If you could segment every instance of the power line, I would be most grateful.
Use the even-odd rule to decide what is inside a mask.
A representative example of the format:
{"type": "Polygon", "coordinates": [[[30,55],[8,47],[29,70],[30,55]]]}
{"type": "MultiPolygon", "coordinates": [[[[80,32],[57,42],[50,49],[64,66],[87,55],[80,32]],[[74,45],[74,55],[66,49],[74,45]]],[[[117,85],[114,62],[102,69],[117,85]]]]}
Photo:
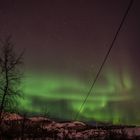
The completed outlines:
{"type": "Polygon", "coordinates": [[[120,31],[127,16],[130,9],[131,8],[134,1],[135,0],[130,0],[129,4],[126,10],[119,26],[112,41],[108,50],[105,56],[105,58],[104,58],[102,63],[101,66],[100,66],[98,71],[92,84],[83,102],[81,105],[79,110],[76,115],[74,120],[78,120],[76,119],[78,118],[80,113],[84,106],[93,88],[102,70],[104,65],[105,65],[105,61],[106,62],[109,55],[111,51],[118,36],[120,31]]]}

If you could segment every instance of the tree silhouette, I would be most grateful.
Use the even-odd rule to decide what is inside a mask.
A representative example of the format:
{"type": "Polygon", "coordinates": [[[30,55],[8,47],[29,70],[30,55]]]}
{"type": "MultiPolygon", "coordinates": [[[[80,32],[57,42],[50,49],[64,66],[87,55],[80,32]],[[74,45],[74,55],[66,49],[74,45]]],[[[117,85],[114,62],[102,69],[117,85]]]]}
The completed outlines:
{"type": "Polygon", "coordinates": [[[0,55],[0,124],[1,124],[3,117],[3,112],[6,111],[12,107],[16,101],[16,97],[21,95],[21,91],[19,87],[20,87],[19,85],[21,80],[22,74],[19,68],[17,67],[23,63],[22,61],[23,53],[23,52],[18,55],[17,56],[14,50],[14,46],[12,42],[11,41],[11,37],[9,37],[2,41],[0,43],[0,48],[1,46],[0,55]]]}

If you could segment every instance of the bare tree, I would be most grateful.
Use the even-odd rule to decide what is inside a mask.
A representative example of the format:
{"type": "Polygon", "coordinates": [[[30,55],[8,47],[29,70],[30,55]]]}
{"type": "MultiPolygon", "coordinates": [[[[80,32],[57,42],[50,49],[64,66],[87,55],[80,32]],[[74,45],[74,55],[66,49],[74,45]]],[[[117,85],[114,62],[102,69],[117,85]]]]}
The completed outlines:
{"type": "Polygon", "coordinates": [[[0,48],[1,46],[0,55],[0,125],[1,123],[4,110],[5,111],[13,106],[16,101],[17,96],[18,96],[22,95],[20,94],[21,92],[19,86],[21,80],[22,74],[19,69],[18,66],[22,64],[22,62],[23,52],[18,55],[17,56],[14,50],[14,46],[12,42],[11,41],[11,37],[9,37],[3,41],[0,42],[0,48]]]}

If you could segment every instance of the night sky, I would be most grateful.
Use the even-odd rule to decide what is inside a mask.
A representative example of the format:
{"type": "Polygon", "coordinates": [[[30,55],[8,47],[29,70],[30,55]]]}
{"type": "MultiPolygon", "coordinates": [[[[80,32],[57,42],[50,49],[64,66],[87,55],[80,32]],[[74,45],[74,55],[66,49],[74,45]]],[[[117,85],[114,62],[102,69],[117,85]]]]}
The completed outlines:
{"type": "MultiPolygon", "coordinates": [[[[30,114],[42,114],[47,111],[49,117],[65,120],[70,120],[74,118],[92,83],[120,23],[129,3],[128,0],[61,0],[0,0],[0,38],[3,39],[10,34],[14,43],[17,53],[25,49],[23,72],[25,76],[21,87],[24,93],[24,99],[20,99],[19,110],[28,112],[30,114]]],[[[79,120],[90,121],[97,121],[118,123],[131,124],[140,124],[140,114],[139,110],[140,102],[140,79],[139,75],[140,69],[140,27],[140,0],[134,0],[133,4],[112,50],[92,92],[79,116],[79,120]]]]}

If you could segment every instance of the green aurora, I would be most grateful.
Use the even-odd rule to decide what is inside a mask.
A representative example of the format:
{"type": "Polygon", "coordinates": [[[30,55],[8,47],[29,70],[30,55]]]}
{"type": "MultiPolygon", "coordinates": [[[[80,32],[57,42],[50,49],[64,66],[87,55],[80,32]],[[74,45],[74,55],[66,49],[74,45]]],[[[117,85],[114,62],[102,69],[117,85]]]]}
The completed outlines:
{"type": "MultiPolygon", "coordinates": [[[[91,83],[87,83],[83,81],[76,77],[51,73],[41,75],[36,73],[28,73],[24,79],[23,78],[23,83],[26,83],[22,87],[24,95],[24,98],[20,99],[20,103],[19,107],[21,111],[25,111],[32,115],[43,114],[47,112],[47,116],[54,118],[65,120],[72,120],[75,116],[78,111],[90,87],[91,83]]],[[[135,105],[134,98],[132,94],[132,89],[133,87],[132,82],[128,74],[124,74],[121,78],[116,74],[112,72],[107,72],[102,80],[102,76],[95,86],[83,109],[80,113],[78,120],[87,121],[93,121],[110,122],[116,124],[120,123],[127,124],[139,124],[138,118],[136,114],[137,114],[138,110],[137,109],[133,109],[133,113],[131,115],[130,105],[130,101],[133,108],[135,105]],[[104,79],[103,83],[99,82],[104,79]]]]}

